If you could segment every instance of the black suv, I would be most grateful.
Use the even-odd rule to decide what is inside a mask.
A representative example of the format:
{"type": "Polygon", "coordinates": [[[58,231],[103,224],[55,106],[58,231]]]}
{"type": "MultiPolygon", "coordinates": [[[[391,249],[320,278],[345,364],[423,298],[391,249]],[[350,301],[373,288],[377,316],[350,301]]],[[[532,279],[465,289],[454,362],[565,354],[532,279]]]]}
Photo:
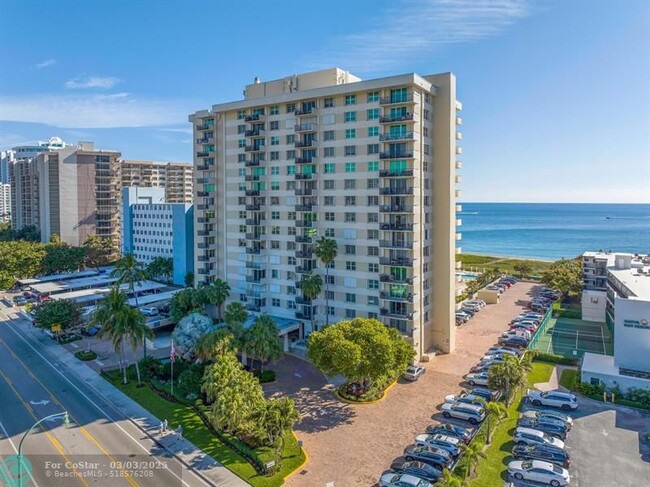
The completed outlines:
{"type": "Polygon", "coordinates": [[[571,465],[570,455],[564,450],[556,447],[539,444],[537,445],[515,445],[512,451],[512,455],[515,459],[520,460],[526,459],[547,461],[562,467],[567,468],[571,465]]]}
{"type": "Polygon", "coordinates": [[[567,427],[564,425],[540,421],[531,418],[523,417],[517,421],[517,427],[524,427],[538,430],[565,441],[568,431],[567,427]]]}
{"type": "Polygon", "coordinates": [[[406,447],[404,451],[404,456],[407,461],[418,461],[426,463],[440,469],[448,468],[452,462],[452,458],[449,452],[440,448],[424,446],[409,445],[411,446],[406,447]]]}

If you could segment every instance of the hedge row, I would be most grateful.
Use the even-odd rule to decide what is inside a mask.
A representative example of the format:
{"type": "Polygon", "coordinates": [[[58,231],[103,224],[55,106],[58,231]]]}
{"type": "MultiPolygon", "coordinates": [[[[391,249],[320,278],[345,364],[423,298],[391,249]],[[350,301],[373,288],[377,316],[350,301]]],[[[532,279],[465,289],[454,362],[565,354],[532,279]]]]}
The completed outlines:
{"type": "Polygon", "coordinates": [[[564,365],[579,365],[579,360],[577,359],[569,358],[559,355],[549,353],[539,352],[536,356],[536,360],[539,361],[557,364],[564,365]]]}

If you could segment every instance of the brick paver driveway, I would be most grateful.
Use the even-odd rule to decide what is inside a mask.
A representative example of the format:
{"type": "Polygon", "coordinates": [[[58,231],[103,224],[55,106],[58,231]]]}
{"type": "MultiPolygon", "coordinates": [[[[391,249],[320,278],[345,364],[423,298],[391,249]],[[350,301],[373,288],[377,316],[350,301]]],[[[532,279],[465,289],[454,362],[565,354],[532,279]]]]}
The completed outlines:
{"type": "Polygon", "coordinates": [[[320,374],[307,363],[289,356],[278,362],[276,369],[280,372],[278,382],[265,387],[268,393],[281,390],[293,395],[304,418],[296,427],[297,437],[303,441],[310,459],[303,470],[288,479],[285,485],[305,487],[346,487],[375,485],[382,471],[389,467],[393,459],[401,455],[405,447],[433,421],[432,417],[438,414],[437,406],[444,401],[444,395],[458,392],[461,388],[462,378],[492,344],[506,325],[525,306],[534,285],[520,282],[504,293],[500,304],[487,306],[466,324],[457,329],[457,348],[454,354],[436,357],[424,367],[428,370],[417,383],[398,383],[389,393],[385,400],[374,405],[358,406],[344,404],[336,400],[320,374]]]}

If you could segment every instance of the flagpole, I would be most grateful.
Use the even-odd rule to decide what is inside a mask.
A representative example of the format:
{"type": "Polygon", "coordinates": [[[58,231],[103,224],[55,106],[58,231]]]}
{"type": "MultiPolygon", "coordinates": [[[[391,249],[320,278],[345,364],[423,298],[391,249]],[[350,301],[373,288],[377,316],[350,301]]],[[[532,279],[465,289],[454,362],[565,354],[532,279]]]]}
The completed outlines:
{"type": "Polygon", "coordinates": [[[174,361],[172,358],[171,365],[171,393],[173,397],[173,385],[174,381],[173,376],[173,365],[174,361]]]}
{"type": "Polygon", "coordinates": [[[173,397],[173,385],[174,381],[173,374],[173,364],[175,360],[175,350],[173,341],[173,337],[172,336],[171,343],[170,353],[171,373],[171,393],[173,397]]]}

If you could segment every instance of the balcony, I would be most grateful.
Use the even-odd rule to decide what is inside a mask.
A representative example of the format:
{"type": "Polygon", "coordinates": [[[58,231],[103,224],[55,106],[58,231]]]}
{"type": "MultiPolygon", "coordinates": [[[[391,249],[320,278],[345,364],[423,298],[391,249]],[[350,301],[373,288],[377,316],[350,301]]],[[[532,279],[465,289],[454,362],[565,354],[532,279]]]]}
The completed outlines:
{"type": "Polygon", "coordinates": [[[407,258],[403,258],[405,257],[400,258],[380,257],[380,265],[396,266],[407,267],[412,267],[413,263],[413,259],[407,258]]]}
{"type": "Polygon", "coordinates": [[[210,246],[210,244],[206,243],[198,243],[197,246],[198,249],[208,249],[210,246]]]}
{"type": "Polygon", "coordinates": [[[209,193],[204,191],[197,191],[197,197],[208,197],[209,195],[209,193]]]}
{"type": "Polygon", "coordinates": [[[262,240],[264,236],[263,234],[259,233],[247,233],[246,235],[246,239],[249,240],[262,240]]]}
{"type": "Polygon", "coordinates": [[[412,284],[413,282],[413,278],[409,277],[403,278],[399,278],[395,276],[388,274],[380,274],[379,277],[380,278],[380,282],[384,282],[400,284],[412,284]]]}
{"type": "Polygon", "coordinates": [[[461,117],[456,117],[455,121],[456,125],[461,126],[463,122],[461,117]]]}
{"type": "Polygon", "coordinates": [[[197,257],[197,260],[200,262],[208,262],[211,258],[209,256],[203,255],[201,255],[197,257]]]}
{"type": "Polygon", "coordinates": [[[254,262],[248,262],[247,260],[246,264],[246,268],[251,269],[261,269],[262,267],[262,263],[254,262]]]}
{"type": "Polygon", "coordinates": [[[294,194],[297,196],[310,196],[313,194],[313,190],[310,188],[306,188],[302,189],[295,189],[294,194]]]}
{"type": "Polygon", "coordinates": [[[261,209],[261,205],[259,204],[247,204],[244,208],[248,211],[260,211],[261,209]]]}
{"type": "Polygon", "coordinates": [[[455,164],[455,168],[458,169],[462,169],[462,162],[460,161],[456,161],[455,164]]]}
{"type": "Polygon", "coordinates": [[[246,303],[246,310],[255,312],[259,312],[261,311],[261,307],[257,304],[253,303],[246,303]]]}
{"type": "Polygon", "coordinates": [[[263,114],[258,114],[254,115],[251,115],[245,116],[244,121],[249,123],[252,122],[260,121],[265,119],[265,115],[263,114]]]}
{"type": "Polygon", "coordinates": [[[460,175],[456,175],[455,178],[455,183],[462,183],[462,176],[460,175]]]}
{"type": "Polygon", "coordinates": [[[313,257],[313,251],[311,250],[302,250],[304,251],[300,251],[296,252],[296,257],[301,258],[308,258],[308,259],[313,257]]]}
{"type": "Polygon", "coordinates": [[[414,140],[414,132],[407,132],[400,134],[389,134],[391,133],[384,134],[380,134],[379,140],[385,142],[405,140],[414,140]]]}
{"type": "Polygon", "coordinates": [[[392,248],[409,249],[413,249],[413,241],[389,240],[380,240],[380,247],[385,248],[392,248]]]}
{"type": "Polygon", "coordinates": [[[304,212],[309,212],[313,211],[313,207],[316,205],[308,204],[304,204],[302,205],[298,205],[295,207],[295,211],[304,212]]]}
{"type": "Polygon", "coordinates": [[[462,233],[458,232],[456,232],[455,235],[455,240],[458,241],[462,240],[462,233]]]}
{"type": "Polygon", "coordinates": [[[461,247],[457,247],[455,248],[456,254],[460,254],[462,253],[462,249],[461,247]]]}
{"type": "Polygon", "coordinates": [[[209,144],[214,142],[214,137],[212,136],[210,137],[205,137],[196,139],[196,143],[199,144],[209,144]]]}
{"type": "Polygon", "coordinates": [[[384,116],[380,116],[379,121],[381,123],[392,123],[406,121],[410,121],[414,120],[414,114],[412,113],[407,113],[403,115],[398,115],[390,116],[392,115],[384,116]]]}
{"type": "Polygon", "coordinates": [[[409,94],[405,96],[394,96],[384,97],[380,98],[379,102],[380,106],[387,105],[402,104],[409,103],[413,103],[413,98],[412,94],[409,94]]]}
{"type": "Polygon", "coordinates": [[[262,225],[262,221],[260,219],[256,218],[251,218],[245,220],[246,225],[250,225],[257,226],[262,225]]]}
{"type": "Polygon", "coordinates": [[[391,223],[384,223],[380,224],[380,230],[393,231],[413,231],[413,224],[409,223],[403,223],[399,224],[391,223]]]}
{"type": "Polygon", "coordinates": [[[204,151],[200,151],[196,153],[198,158],[201,158],[208,157],[212,154],[210,152],[204,151]]]}
{"type": "Polygon", "coordinates": [[[384,187],[380,188],[379,195],[413,195],[413,187],[384,187]]]}
{"type": "Polygon", "coordinates": [[[459,141],[462,140],[462,133],[458,131],[455,134],[455,139],[459,141]]]}
{"type": "Polygon", "coordinates": [[[393,301],[400,302],[406,302],[413,303],[413,295],[410,293],[401,296],[392,294],[390,292],[382,291],[380,293],[380,299],[393,301]]]}
{"type": "Polygon", "coordinates": [[[196,128],[197,131],[202,131],[211,130],[214,128],[214,124],[205,124],[201,125],[197,125],[196,128]]]}
{"type": "Polygon", "coordinates": [[[262,249],[260,248],[262,247],[247,247],[246,250],[246,254],[260,254],[262,249]]]}
{"type": "Polygon", "coordinates": [[[195,166],[197,170],[201,171],[205,171],[210,169],[210,166],[206,164],[207,165],[197,165],[195,166]]]}
{"type": "Polygon", "coordinates": [[[317,110],[316,107],[310,107],[300,110],[295,110],[294,114],[296,115],[294,116],[302,116],[309,115],[313,113],[317,110]]]}
{"type": "Polygon", "coordinates": [[[295,226],[298,227],[300,227],[309,228],[313,226],[313,221],[305,220],[296,220],[295,222],[295,226]]]}
{"type": "Polygon", "coordinates": [[[412,320],[414,313],[410,312],[403,311],[403,312],[393,310],[392,311],[383,307],[380,311],[380,315],[382,316],[399,319],[406,320],[412,320]]]}
{"type": "Polygon", "coordinates": [[[463,210],[463,208],[461,204],[456,204],[455,207],[455,211],[458,212],[462,212],[463,210]]]}
{"type": "Polygon", "coordinates": [[[245,181],[247,182],[258,181],[260,180],[260,176],[254,175],[246,175],[245,177],[245,181]]]}
{"type": "Polygon", "coordinates": [[[295,174],[295,179],[298,180],[309,180],[313,179],[313,174],[311,173],[306,173],[304,174],[298,173],[295,174]]]}
{"type": "Polygon", "coordinates": [[[312,319],[310,315],[308,313],[300,312],[296,312],[295,315],[296,319],[302,320],[306,320],[308,321],[312,319]]]}
{"type": "Polygon", "coordinates": [[[315,162],[313,157],[302,157],[300,158],[296,158],[295,161],[296,164],[306,164],[315,162]]]}
{"type": "Polygon", "coordinates": [[[379,158],[382,159],[407,159],[415,157],[413,152],[384,152],[379,154],[379,158]]]}
{"type": "Polygon", "coordinates": [[[266,146],[264,145],[247,145],[249,146],[245,146],[245,152],[262,152],[266,150],[266,146]]]}
{"type": "Polygon", "coordinates": [[[295,268],[295,272],[300,274],[303,273],[307,273],[312,271],[313,269],[313,268],[306,266],[302,265],[304,266],[296,266],[295,268]]]}
{"type": "Polygon", "coordinates": [[[311,237],[298,235],[295,238],[295,242],[300,243],[311,243],[312,241],[311,237]]]}
{"type": "Polygon", "coordinates": [[[258,128],[250,130],[245,130],[244,135],[247,137],[254,137],[263,135],[264,129],[258,128]]]}
{"type": "Polygon", "coordinates": [[[401,171],[397,171],[381,170],[379,174],[380,176],[381,177],[389,178],[400,177],[412,177],[413,175],[413,171],[414,170],[410,169],[408,170],[401,171]]]}
{"type": "Polygon", "coordinates": [[[312,300],[307,298],[303,296],[299,296],[295,298],[295,300],[296,304],[305,305],[310,305],[312,304],[312,300]]]}
{"type": "Polygon", "coordinates": [[[214,221],[214,217],[201,216],[203,217],[198,217],[197,222],[201,224],[202,223],[208,223],[214,221]]]}
{"type": "Polygon", "coordinates": [[[254,167],[259,166],[261,161],[257,160],[246,160],[245,163],[245,167],[254,167]]]}
{"type": "Polygon", "coordinates": [[[298,141],[300,140],[295,141],[295,147],[298,148],[305,148],[314,147],[316,144],[316,139],[310,139],[312,140],[298,141]]]}
{"type": "Polygon", "coordinates": [[[296,132],[313,132],[317,131],[318,127],[318,124],[314,123],[307,123],[303,124],[298,124],[294,126],[295,133],[296,132]]]}
{"type": "Polygon", "coordinates": [[[462,226],[462,219],[458,219],[457,217],[455,224],[457,227],[462,226]]]}
{"type": "Polygon", "coordinates": [[[258,276],[246,276],[246,282],[249,283],[261,283],[266,280],[266,277],[258,276]]]}
{"type": "Polygon", "coordinates": [[[461,155],[462,153],[462,147],[458,146],[457,145],[455,153],[458,155],[461,155]]]}
{"type": "Polygon", "coordinates": [[[397,205],[381,205],[378,210],[382,213],[413,213],[413,206],[397,205]]]}
{"type": "Polygon", "coordinates": [[[260,190],[250,190],[250,189],[245,191],[245,195],[250,197],[251,196],[260,196],[260,190]]]}
{"type": "Polygon", "coordinates": [[[455,192],[455,197],[458,198],[462,196],[462,191],[458,189],[456,189],[455,192]]]}
{"type": "Polygon", "coordinates": [[[197,235],[201,237],[211,236],[215,236],[215,231],[214,229],[212,230],[199,230],[197,231],[197,235]]]}

